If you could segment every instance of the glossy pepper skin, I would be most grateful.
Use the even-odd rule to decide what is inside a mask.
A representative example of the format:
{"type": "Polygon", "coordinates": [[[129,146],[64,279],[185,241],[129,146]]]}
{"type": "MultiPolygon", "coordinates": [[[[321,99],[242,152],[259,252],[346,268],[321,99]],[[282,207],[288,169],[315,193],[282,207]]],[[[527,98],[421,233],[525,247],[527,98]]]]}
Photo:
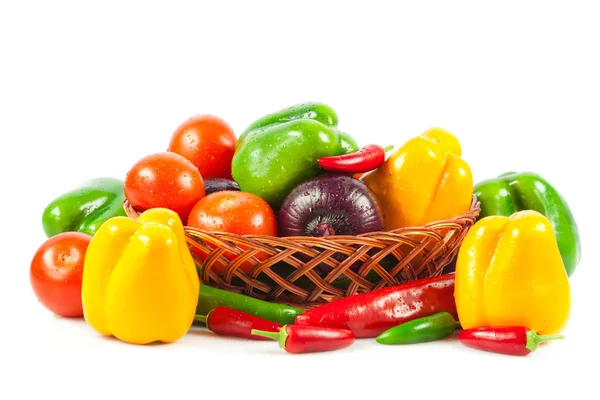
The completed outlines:
{"type": "Polygon", "coordinates": [[[336,329],[310,326],[286,325],[278,332],[271,332],[255,330],[251,331],[254,335],[258,335],[278,341],[280,347],[290,353],[298,354],[303,353],[310,353],[336,350],[350,346],[355,342],[355,337],[353,333],[344,329],[336,329]]]}
{"type": "Polygon", "coordinates": [[[272,332],[278,332],[282,327],[282,325],[264,319],[244,312],[225,307],[219,306],[212,310],[206,315],[196,315],[195,321],[204,322],[209,330],[219,335],[244,338],[254,340],[270,340],[263,336],[254,335],[250,332],[254,329],[272,332]]]}
{"type": "Polygon", "coordinates": [[[124,185],[121,180],[110,178],[97,178],[87,181],[74,189],[58,197],[48,204],[42,215],[42,226],[48,238],[64,232],[75,231],[84,233],[93,236],[105,221],[113,217],[126,215],[123,208],[124,192],[124,185]]]}
{"type": "Polygon", "coordinates": [[[250,124],[240,136],[236,143],[236,149],[244,142],[247,135],[251,132],[259,129],[300,119],[311,119],[319,122],[327,126],[333,127],[337,127],[338,121],[338,116],[334,109],[325,104],[316,102],[305,102],[307,103],[297,104],[275,112],[262,117],[250,124]]]}
{"type": "Polygon", "coordinates": [[[481,204],[481,211],[479,219],[492,215],[509,216],[518,211],[527,210],[534,210],[546,216],[552,225],[567,274],[571,277],[581,257],[581,246],[578,227],[570,208],[563,196],[546,180],[538,174],[531,172],[509,172],[494,178],[482,181],[475,185],[474,191],[481,204]]]}
{"type": "Polygon", "coordinates": [[[156,208],[145,212],[136,220],[123,217],[112,218],[103,225],[92,239],[86,253],[82,282],[82,297],[85,321],[101,334],[114,336],[123,341],[135,344],[145,344],[158,341],[173,342],[182,337],[189,329],[194,319],[200,284],[195,265],[187,246],[181,221],[176,213],[168,209],[156,208]]]}
{"type": "Polygon", "coordinates": [[[456,308],[454,298],[454,274],[448,274],[419,280],[391,287],[381,289],[340,299],[305,312],[296,317],[296,325],[322,326],[343,329],[347,329],[353,332],[357,338],[365,338],[376,337],[387,330],[408,321],[441,312],[447,312],[456,317],[456,308]]]}
{"type": "Polygon", "coordinates": [[[410,344],[435,341],[448,337],[458,328],[460,328],[460,324],[456,321],[452,315],[446,312],[441,312],[431,315],[406,322],[384,332],[376,338],[376,342],[382,344],[410,344]]]}
{"type": "Polygon", "coordinates": [[[263,126],[250,131],[237,143],[242,142],[237,148],[232,161],[232,172],[234,180],[238,183],[242,191],[255,194],[267,201],[272,208],[278,209],[284,199],[291,190],[302,182],[318,175],[322,171],[316,161],[322,157],[333,156],[358,151],[358,146],[352,138],[333,127],[325,124],[316,119],[299,118],[286,122],[276,123],[282,119],[278,118],[275,123],[263,126]]]}
{"type": "MultiPolygon", "coordinates": [[[[240,145],[244,143],[246,136],[252,132],[257,132],[264,128],[296,120],[303,120],[310,119],[332,128],[337,128],[338,122],[338,118],[337,114],[333,108],[323,103],[315,102],[304,102],[306,103],[297,104],[275,112],[262,117],[250,124],[237,140],[236,145],[236,150],[240,145]]],[[[343,154],[352,153],[358,149],[357,145],[353,138],[344,132],[338,131],[340,137],[343,154]]]]}
{"type": "Polygon", "coordinates": [[[411,226],[418,226],[434,221],[447,219],[461,215],[468,211],[472,200],[473,182],[470,167],[461,156],[461,147],[457,138],[450,133],[439,128],[433,128],[409,140],[399,148],[376,170],[366,174],[361,178],[376,195],[382,206],[386,223],[386,231],[411,226]]]}
{"type": "Polygon", "coordinates": [[[512,327],[483,327],[464,330],[459,333],[459,340],[466,346],[486,351],[510,355],[525,356],[535,351],[541,343],[551,340],[564,339],[564,335],[539,335],[534,331],[526,327],[514,326],[512,327]]]}
{"type": "Polygon", "coordinates": [[[205,315],[217,307],[222,306],[237,310],[271,321],[281,324],[293,323],[297,315],[301,314],[305,310],[287,305],[269,302],[254,298],[245,295],[223,290],[202,284],[199,297],[197,303],[196,314],[205,315]]]}
{"type": "Polygon", "coordinates": [[[345,154],[337,156],[327,157],[321,158],[317,160],[320,167],[327,171],[333,172],[355,174],[362,173],[374,170],[380,167],[385,160],[385,153],[393,148],[393,146],[389,146],[385,148],[375,144],[371,144],[365,146],[355,153],[345,154]]]}
{"type": "Polygon", "coordinates": [[[455,295],[458,314],[462,327],[466,329],[487,326],[525,326],[542,334],[554,334],[562,330],[568,320],[570,309],[570,290],[568,278],[562,262],[551,224],[546,217],[535,211],[528,210],[518,212],[509,217],[491,216],[480,220],[469,230],[460,248],[456,265],[455,295]]]}

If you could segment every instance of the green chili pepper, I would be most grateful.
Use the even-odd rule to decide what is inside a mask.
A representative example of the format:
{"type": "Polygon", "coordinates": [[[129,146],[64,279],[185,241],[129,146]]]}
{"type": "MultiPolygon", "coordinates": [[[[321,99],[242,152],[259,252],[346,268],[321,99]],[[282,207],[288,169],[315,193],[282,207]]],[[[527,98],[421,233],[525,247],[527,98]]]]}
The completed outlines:
{"type": "Polygon", "coordinates": [[[455,320],[452,315],[446,312],[440,312],[440,313],[406,322],[388,330],[380,334],[375,340],[381,344],[409,344],[434,341],[442,339],[451,335],[461,325],[455,320]]]}
{"type": "Polygon", "coordinates": [[[538,174],[527,172],[518,173],[510,172],[491,179],[485,180],[475,185],[474,192],[481,204],[479,219],[492,215],[509,216],[518,211],[525,210],[534,210],[544,215],[552,224],[561,256],[568,276],[572,275],[581,257],[581,248],[578,227],[567,202],[555,188],[538,174]]]}
{"type": "Polygon", "coordinates": [[[198,302],[196,314],[202,315],[206,315],[212,310],[219,306],[223,306],[250,314],[274,322],[281,324],[293,324],[297,315],[301,314],[304,310],[286,305],[282,304],[273,303],[257,299],[244,295],[219,289],[203,284],[202,283],[198,302]]]}
{"type": "Polygon", "coordinates": [[[116,216],[126,216],[123,206],[123,202],[125,198],[123,182],[117,179],[109,178],[97,178],[88,181],[71,191],[60,196],[51,202],[45,209],[42,216],[42,226],[48,238],[64,232],[73,231],[82,232],[93,236],[105,221],[116,216]]]}
{"type": "Polygon", "coordinates": [[[269,115],[253,123],[240,137],[232,162],[232,175],[242,191],[252,193],[261,197],[277,210],[287,195],[299,184],[323,172],[317,163],[319,158],[357,152],[359,146],[350,136],[339,131],[335,126],[338,118],[330,107],[316,103],[307,103],[269,115]]]}

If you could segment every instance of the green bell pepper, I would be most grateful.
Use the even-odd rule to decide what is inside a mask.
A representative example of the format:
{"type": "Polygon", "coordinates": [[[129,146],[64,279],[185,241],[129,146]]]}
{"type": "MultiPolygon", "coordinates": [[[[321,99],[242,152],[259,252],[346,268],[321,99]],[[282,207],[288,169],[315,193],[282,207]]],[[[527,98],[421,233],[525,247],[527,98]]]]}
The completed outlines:
{"type": "Polygon", "coordinates": [[[240,136],[236,142],[236,149],[243,143],[248,133],[270,126],[300,119],[312,119],[331,127],[337,127],[338,119],[336,112],[329,106],[322,103],[308,102],[289,107],[267,115],[255,121],[247,127],[245,131],[240,136]]]}
{"type": "Polygon", "coordinates": [[[359,147],[352,137],[338,130],[333,124],[337,124],[337,117],[330,107],[316,103],[309,103],[290,108],[265,117],[253,123],[240,137],[232,162],[232,175],[242,191],[255,194],[267,201],[274,209],[278,209],[286,196],[300,183],[316,176],[322,171],[316,162],[318,158],[357,152],[359,147]]]}
{"type": "Polygon", "coordinates": [[[552,185],[539,175],[531,172],[510,172],[491,179],[485,180],[475,185],[474,192],[481,204],[481,211],[479,219],[492,215],[509,216],[518,211],[525,210],[534,210],[544,215],[552,224],[561,256],[568,276],[572,275],[581,257],[581,247],[578,227],[571,211],[566,201],[562,196],[552,185]]]}
{"type": "Polygon", "coordinates": [[[93,236],[105,221],[116,216],[126,216],[123,206],[123,202],[125,198],[123,182],[117,179],[109,178],[97,178],[86,182],[73,190],[60,196],[51,202],[45,209],[42,215],[42,226],[48,238],[60,233],[72,231],[82,232],[93,236]]]}

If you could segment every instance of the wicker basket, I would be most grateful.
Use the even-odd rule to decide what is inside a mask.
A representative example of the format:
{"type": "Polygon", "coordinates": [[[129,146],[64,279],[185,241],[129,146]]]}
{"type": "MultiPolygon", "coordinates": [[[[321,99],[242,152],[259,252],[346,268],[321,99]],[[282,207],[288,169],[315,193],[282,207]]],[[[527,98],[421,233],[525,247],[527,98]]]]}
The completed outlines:
{"type": "MultiPolygon", "coordinates": [[[[340,298],[441,274],[444,267],[453,261],[467,232],[474,223],[480,212],[479,203],[474,195],[469,211],[465,214],[448,220],[434,222],[418,227],[410,227],[384,232],[373,232],[357,236],[301,237],[280,237],[245,235],[201,231],[190,227],[184,227],[189,247],[197,264],[202,282],[211,286],[274,302],[283,303],[308,308],[340,298]],[[214,265],[219,265],[222,273],[215,272],[214,265]]],[[[139,213],[125,199],[124,210],[130,218],[137,219],[139,213]]]]}

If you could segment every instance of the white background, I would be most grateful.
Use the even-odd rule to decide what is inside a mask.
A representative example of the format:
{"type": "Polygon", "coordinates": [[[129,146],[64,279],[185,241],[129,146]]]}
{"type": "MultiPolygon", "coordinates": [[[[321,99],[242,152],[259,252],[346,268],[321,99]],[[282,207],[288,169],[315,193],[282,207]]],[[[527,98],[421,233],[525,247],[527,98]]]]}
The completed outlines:
{"type": "Polygon", "coordinates": [[[598,148],[600,97],[600,15],[593,2],[412,2],[304,2],[166,2],[161,6],[129,3],[2,2],[0,6],[0,46],[1,234],[0,325],[0,398],[147,398],[409,398],[559,398],[579,390],[592,390],[584,398],[594,397],[598,358],[598,259],[598,148]],[[548,178],[569,201],[581,230],[584,256],[571,280],[572,312],[564,341],[556,342],[523,359],[468,350],[455,340],[403,347],[379,346],[365,339],[346,350],[315,355],[289,356],[271,342],[258,343],[217,338],[205,332],[191,332],[174,345],[134,346],[97,336],[84,322],[57,318],[37,303],[27,278],[31,257],[44,238],[40,220],[43,207],[56,196],[95,176],[123,177],[130,166],[145,154],[165,150],[172,131],[185,119],[197,113],[212,113],[228,120],[238,135],[248,123],[264,114],[303,101],[323,101],[333,106],[339,114],[340,128],[354,135],[360,143],[398,144],[432,126],[441,126],[458,135],[476,181],[510,170],[533,170],[548,178]]]}

